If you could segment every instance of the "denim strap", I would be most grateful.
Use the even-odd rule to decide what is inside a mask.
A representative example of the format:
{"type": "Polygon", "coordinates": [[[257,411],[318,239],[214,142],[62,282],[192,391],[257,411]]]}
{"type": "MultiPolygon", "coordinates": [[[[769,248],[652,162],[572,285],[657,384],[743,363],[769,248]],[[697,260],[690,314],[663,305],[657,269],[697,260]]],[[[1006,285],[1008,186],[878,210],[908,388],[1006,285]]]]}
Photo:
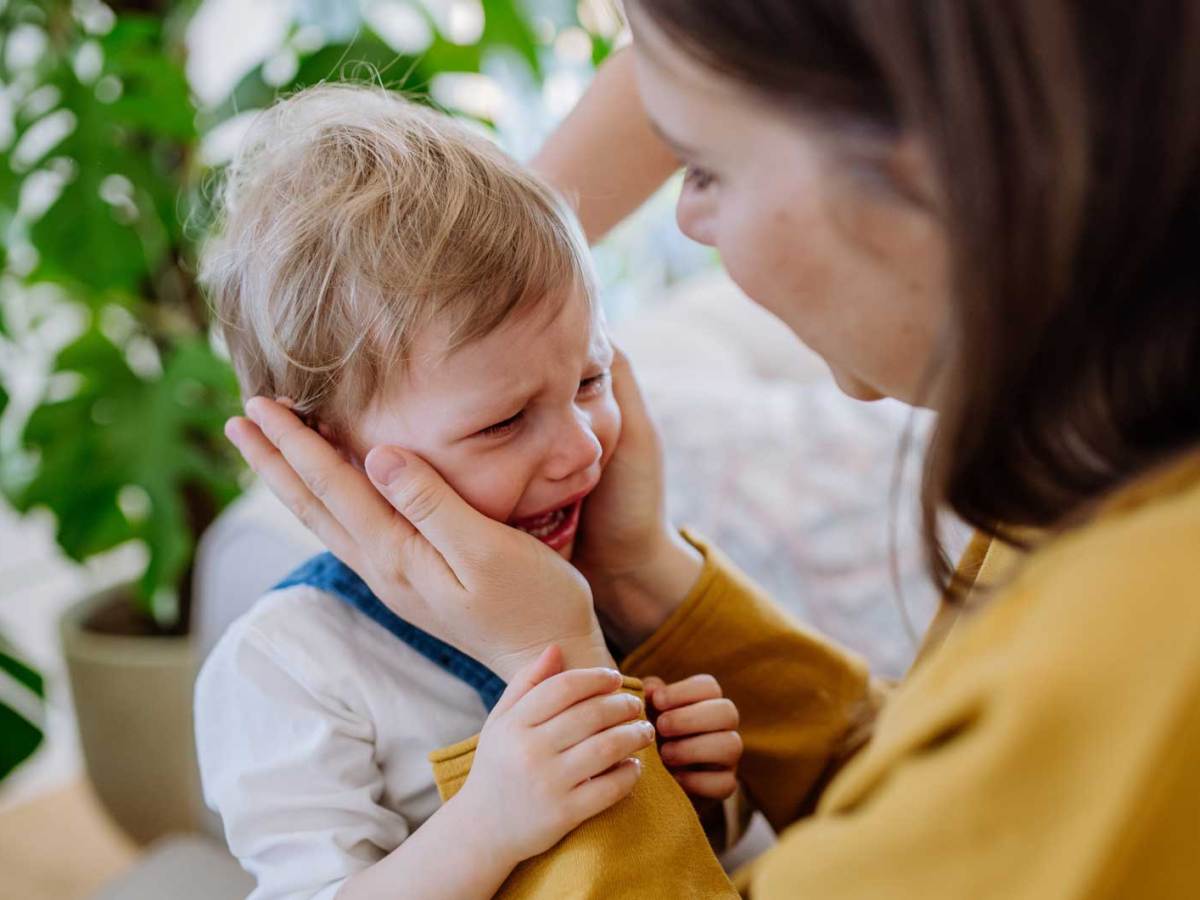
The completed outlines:
{"type": "Polygon", "coordinates": [[[465,682],[478,693],[486,709],[490,712],[505,689],[505,683],[487,667],[453,647],[402,619],[380,601],[361,578],[331,553],[326,552],[311,558],[275,586],[275,590],[300,585],[308,585],[332,594],[364,614],[445,671],[465,682]]]}

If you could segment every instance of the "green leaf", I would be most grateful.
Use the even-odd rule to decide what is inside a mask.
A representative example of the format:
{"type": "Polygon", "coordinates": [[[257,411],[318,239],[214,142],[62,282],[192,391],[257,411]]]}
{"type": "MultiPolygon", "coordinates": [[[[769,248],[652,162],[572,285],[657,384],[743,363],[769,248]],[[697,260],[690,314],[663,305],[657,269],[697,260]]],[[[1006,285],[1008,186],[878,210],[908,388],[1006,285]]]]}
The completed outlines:
{"type": "Polygon", "coordinates": [[[105,59],[105,72],[120,78],[122,85],[121,95],[107,107],[111,121],[156,135],[188,142],[196,137],[195,114],[181,56],[165,44],[161,18],[124,14],[101,43],[105,59]]]}
{"type": "MultiPolygon", "coordinates": [[[[112,290],[135,291],[159,260],[149,257],[136,222],[120,221],[118,210],[101,197],[101,187],[110,175],[135,176],[127,150],[128,136],[115,130],[85,86],[79,84],[69,72],[59,80],[65,106],[76,114],[76,130],[61,144],[58,153],[74,161],[76,168],[75,178],[67,184],[54,204],[32,227],[29,235],[39,255],[39,264],[30,277],[30,281],[58,281],[76,285],[85,293],[112,290]]],[[[138,216],[157,216],[157,210],[138,207],[138,216]]]]}
{"type": "Polygon", "coordinates": [[[44,720],[45,698],[44,682],[40,674],[15,656],[6,641],[0,638],[0,780],[2,780],[22,762],[32,755],[43,740],[42,724],[44,720]]]}
{"type": "Polygon", "coordinates": [[[43,677],[25,662],[15,656],[12,646],[0,635],[0,671],[40,698],[45,698],[45,687],[43,677]]]}
{"type": "MultiPolygon", "coordinates": [[[[118,77],[123,90],[113,103],[99,101],[93,85],[80,83],[66,59],[60,59],[46,81],[61,94],[61,107],[75,116],[75,130],[52,152],[74,162],[74,175],[56,201],[30,229],[30,237],[39,255],[39,264],[28,280],[62,282],[84,299],[115,289],[138,294],[182,236],[177,206],[181,183],[187,175],[188,147],[196,141],[195,112],[179,56],[166,45],[161,24],[156,18],[125,14],[102,40],[105,77],[118,77]],[[128,200],[112,204],[101,195],[110,176],[120,176],[129,189],[128,200]]],[[[0,202],[3,206],[3,179],[0,175],[0,202]]]]}
{"type": "MultiPolygon", "coordinates": [[[[9,402],[9,396],[3,384],[0,384],[0,416],[2,416],[9,402]]],[[[0,329],[0,333],[2,333],[2,329],[0,329]]]]}
{"type": "Polygon", "coordinates": [[[266,82],[261,66],[244,76],[227,99],[215,109],[207,112],[203,118],[210,127],[239,113],[268,107],[276,98],[322,82],[355,81],[380,81],[389,88],[417,97],[427,96],[434,75],[444,72],[479,73],[485,52],[499,48],[510,49],[525,60],[539,79],[543,76],[535,34],[526,15],[513,0],[489,0],[485,8],[484,28],[480,41],[471,45],[455,44],[436,31],[432,44],[417,56],[399,54],[371,29],[363,27],[352,41],[329,44],[301,58],[296,74],[288,83],[277,87],[266,82]]]}
{"type": "Polygon", "coordinates": [[[418,74],[422,64],[419,59],[398,53],[371,30],[363,29],[352,42],[328,44],[301,58],[295,76],[285,84],[276,87],[265,80],[262,65],[251,71],[241,79],[228,98],[204,117],[209,124],[216,124],[242,112],[269,107],[278,97],[324,82],[339,82],[348,80],[358,82],[375,81],[378,76],[386,86],[419,94],[427,93],[429,79],[418,74]]]}
{"type": "Polygon", "coordinates": [[[529,16],[521,11],[518,0],[490,0],[485,5],[485,25],[479,46],[485,49],[501,46],[508,47],[514,50],[525,59],[539,80],[544,76],[538,53],[537,39],[529,20],[529,16]]]}
{"type": "Polygon", "coordinates": [[[614,50],[614,42],[611,40],[600,35],[591,34],[592,46],[592,60],[593,66],[597,68],[604,63],[614,50]]]}
{"type": "Polygon", "coordinates": [[[198,534],[239,491],[240,463],[222,436],[223,422],[237,410],[237,384],[230,367],[201,339],[191,339],[167,350],[161,378],[143,379],[130,369],[120,349],[93,327],[59,355],[56,370],[75,373],[81,380],[79,390],[67,400],[43,405],[32,414],[22,435],[26,449],[37,453],[41,462],[33,479],[13,499],[18,510],[44,505],[56,514],[59,543],[72,558],[82,559],[132,539],[144,540],[151,556],[139,586],[140,601],[149,613],[156,592],[176,589],[190,562],[198,534]],[[122,508],[122,494],[133,487],[148,501],[145,517],[129,518],[122,508]]]}

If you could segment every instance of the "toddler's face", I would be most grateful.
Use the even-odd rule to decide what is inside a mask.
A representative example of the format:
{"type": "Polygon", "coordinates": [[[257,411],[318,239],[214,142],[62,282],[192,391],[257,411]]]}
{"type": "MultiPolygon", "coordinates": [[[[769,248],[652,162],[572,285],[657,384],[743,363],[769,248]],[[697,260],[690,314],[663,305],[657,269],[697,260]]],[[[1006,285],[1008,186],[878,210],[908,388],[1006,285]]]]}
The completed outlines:
{"type": "Polygon", "coordinates": [[[554,313],[538,309],[513,317],[490,335],[447,354],[448,328],[433,325],[417,337],[408,371],[365,412],[355,433],[353,450],[361,459],[371,447],[383,444],[399,445],[415,452],[431,463],[458,493],[479,512],[530,533],[569,559],[573,548],[583,498],[595,488],[617,442],[622,420],[609,383],[613,352],[600,317],[591,310],[584,296],[576,291],[554,313]]]}

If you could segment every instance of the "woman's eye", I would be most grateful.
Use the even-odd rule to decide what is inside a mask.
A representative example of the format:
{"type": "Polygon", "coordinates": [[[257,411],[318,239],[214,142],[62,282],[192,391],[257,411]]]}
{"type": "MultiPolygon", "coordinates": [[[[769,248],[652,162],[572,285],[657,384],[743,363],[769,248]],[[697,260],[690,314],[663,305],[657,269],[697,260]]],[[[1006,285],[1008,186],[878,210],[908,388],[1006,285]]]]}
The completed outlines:
{"type": "Polygon", "coordinates": [[[593,394],[602,391],[608,381],[609,373],[607,371],[594,376],[584,379],[580,382],[579,389],[580,393],[585,394],[593,394]]]}
{"type": "Polygon", "coordinates": [[[715,176],[709,171],[694,165],[686,166],[684,179],[686,185],[696,190],[703,190],[709,187],[715,180],[715,176]]]}
{"type": "Polygon", "coordinates": [[[523,412],[519,412],[513,416],[485,428],[478,432],[478,436],[491,437],[496,437],[505,435],[514,430],[523,417],[523,412]]]}

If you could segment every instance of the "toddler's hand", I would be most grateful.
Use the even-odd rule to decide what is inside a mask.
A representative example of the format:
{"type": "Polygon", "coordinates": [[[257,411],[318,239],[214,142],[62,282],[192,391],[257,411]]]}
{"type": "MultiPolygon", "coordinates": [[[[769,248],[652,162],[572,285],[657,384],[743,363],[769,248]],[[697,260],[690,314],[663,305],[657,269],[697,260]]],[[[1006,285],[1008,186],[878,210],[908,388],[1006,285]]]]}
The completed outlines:
{"type": "Polygon", "coordinates": [[[637,696],[621,691],[621,676],[613,670],[601,668],[564,670],[561,651],[552,646],[537,660],[515,676],[484,725],[469,778],[451,803],[466,804],[470,812],[466,820],[477,824],[506,861],[513,865],[547,850],[578,825],[616,803],[632,790],[640,775],[640,761],[632,755],[654,742],[654,726],[640,717],[643,707],[637,696]]]}
{"type": "Polygon", "coordinates": [[[712,675],[701,674],[667,685],[660,678],[650,677],[643,680],[648,704],[656,714],[655,724],[661,744],[660,753],[664,763],[685,791],[694,798],[724,800],[737,791],[736,769],[744,748],[738,731],[739,715],[733,702],[723,697],[721,687],[712,675]]]}

